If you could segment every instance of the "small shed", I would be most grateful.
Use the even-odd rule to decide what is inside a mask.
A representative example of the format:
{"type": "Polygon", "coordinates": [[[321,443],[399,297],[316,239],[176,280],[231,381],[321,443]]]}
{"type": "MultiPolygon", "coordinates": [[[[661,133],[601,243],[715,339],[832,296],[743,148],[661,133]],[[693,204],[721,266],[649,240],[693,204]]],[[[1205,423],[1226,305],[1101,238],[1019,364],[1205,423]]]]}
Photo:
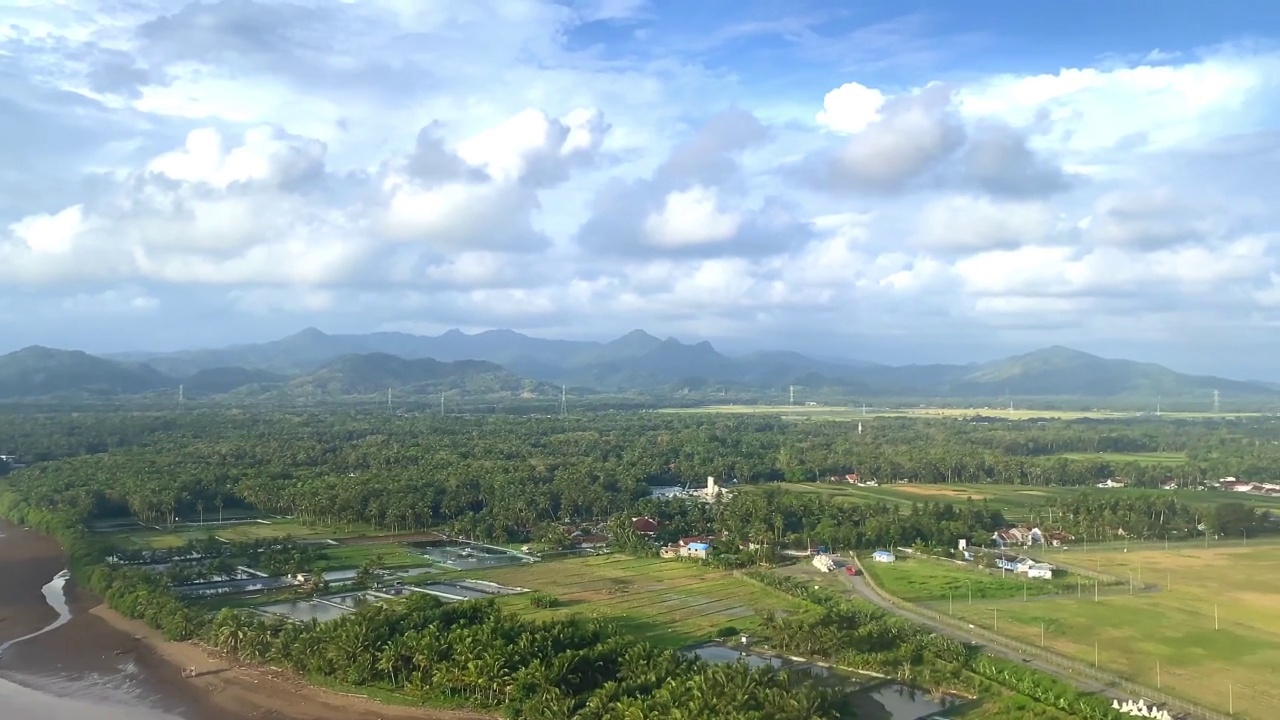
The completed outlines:
{"type": "Polygon", "coordinates": [[[893,552],[886,550],[878,550],[873,553],[872,559],[876,562],[883,562],[890,563],[896,561],[896,557],[893,552]]]}

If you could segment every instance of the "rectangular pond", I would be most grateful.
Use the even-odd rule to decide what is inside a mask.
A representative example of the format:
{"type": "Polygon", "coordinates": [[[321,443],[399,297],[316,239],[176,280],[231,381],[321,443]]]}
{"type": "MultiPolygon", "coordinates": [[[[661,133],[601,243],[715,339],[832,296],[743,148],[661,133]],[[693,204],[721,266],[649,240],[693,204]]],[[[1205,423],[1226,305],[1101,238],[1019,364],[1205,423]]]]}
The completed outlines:
{"type": "Polygon", "coordinates": [[[320,622],[336,619],[351,612],[353,610],[336,605],[315,600],[299,600],[258,607],[260,612],[304,622],[314,619],[320,622]]]}
{"type": "MultiPolygon", "coordinates": [[[[958,703],[957,699],[943,694],[931,692],[886,680],[871,685],[852,694],[859,720],[922,720],[933,717],[958,703]]],[[[705,661],[715,663],[742,662],[753,668],[770,667],[805,673],[835,681],[842,677],[824,666],[748,651],[718,643],[709,643],[685,650],[705,661]]]]}
{"type": "Polygon", "coordinates": [[[521,593],[527,591],[521,588],[512,588],[488,582],[468,580],[431,583],[418,587],[421,591],[429,593],[447,602],[455,602],[470,599],[476,599],[521,593]]]}
{"type": "Polygon", "coordinates": [[[292,579],[284,577],[263,577],[186,585],[173,588],[178,594],[194,597],[206,597],[227,594],[235,594],[275,589],[297,584],[292,579]]]}
{"type": "Polygon", "coordinates": [[[922,720],[933,717],[959,703],[955,698],[897,683],[885,683],[854,694],[854,704],[859,720],[922,720]]]}
{"type": "Polygon", "coordinates": [[[498,547],[475,544],[470,544],[441,547],[432,547],[424,543],[411,543],[410,546],[417,552],[435,562],[456,569],[472,569],[507,565],[534,561],[532,557],[498,547]]]}
{"type": "Polygon", "coordinates": [[[358,610],[385,599],[370,591],[361,591],[314,598],[320,602],[326,603],[350,610],[358,610]]]}

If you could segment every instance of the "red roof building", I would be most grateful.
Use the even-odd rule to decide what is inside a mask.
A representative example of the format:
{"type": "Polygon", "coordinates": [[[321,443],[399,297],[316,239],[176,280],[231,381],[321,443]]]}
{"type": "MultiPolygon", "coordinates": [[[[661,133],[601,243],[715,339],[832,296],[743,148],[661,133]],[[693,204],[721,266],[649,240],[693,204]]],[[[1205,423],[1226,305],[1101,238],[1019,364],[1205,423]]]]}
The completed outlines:
{"type": "Polygon", "coordinates": [[[646,517],[632,518],[632,530],[641,535],[653,535],[659,530],[659,523],[654,519],[646,517]]]}

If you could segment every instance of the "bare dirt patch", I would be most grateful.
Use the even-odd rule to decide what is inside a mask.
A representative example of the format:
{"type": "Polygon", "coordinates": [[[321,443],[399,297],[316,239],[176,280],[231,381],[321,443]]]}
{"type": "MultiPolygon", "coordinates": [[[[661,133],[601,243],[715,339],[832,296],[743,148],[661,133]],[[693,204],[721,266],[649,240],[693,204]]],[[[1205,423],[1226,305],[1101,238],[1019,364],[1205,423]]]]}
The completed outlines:
{"type": "Polygon", "coordinates": [[[890,489],[913,495],[944,497],[955,499],[983,500],[991,496],[974,492],[967,490],[948,488],[943,486],[914,484],[890,485],[890,489]]]}

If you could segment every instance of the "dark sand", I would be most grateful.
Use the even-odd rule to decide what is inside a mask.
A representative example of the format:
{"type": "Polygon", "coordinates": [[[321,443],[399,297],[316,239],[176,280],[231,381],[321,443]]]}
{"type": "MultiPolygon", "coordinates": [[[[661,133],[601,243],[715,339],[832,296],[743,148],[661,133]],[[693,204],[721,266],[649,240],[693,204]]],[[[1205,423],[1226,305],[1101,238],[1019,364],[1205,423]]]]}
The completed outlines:
{"type": "MultiPolygon", "coordinates": [[[[86,707],[96,720],[116,720],[111,708],[118,705],[119,719],[247,720],[251,718],[276,718],[282,720],[489,720],[489,715],[387,706],[364,698],[318,689],[285,672],[231,662],[193,643],[170,643],[141,623],[127,620],[77,589],[73,580],[66,583],[65,592],[73,616],[69,622],[53,630],[10,646],[0,657],[0,678],[42,692],[43,697],[6,683],[0,685],[0,717],[31,717],[40,720],[84,720],[86,707]],[[83,699],[95,703],[87,706],[73,700],[55,701],[53,696],[83,699]],[[183,667],[196,667],[197,677],[183,678],[183,667]]],[[[0,644],[42,629],[59,617],[50,606],[40,589],[66,567],[60,545],[53,539],[0,520],[0,644]]]]}

